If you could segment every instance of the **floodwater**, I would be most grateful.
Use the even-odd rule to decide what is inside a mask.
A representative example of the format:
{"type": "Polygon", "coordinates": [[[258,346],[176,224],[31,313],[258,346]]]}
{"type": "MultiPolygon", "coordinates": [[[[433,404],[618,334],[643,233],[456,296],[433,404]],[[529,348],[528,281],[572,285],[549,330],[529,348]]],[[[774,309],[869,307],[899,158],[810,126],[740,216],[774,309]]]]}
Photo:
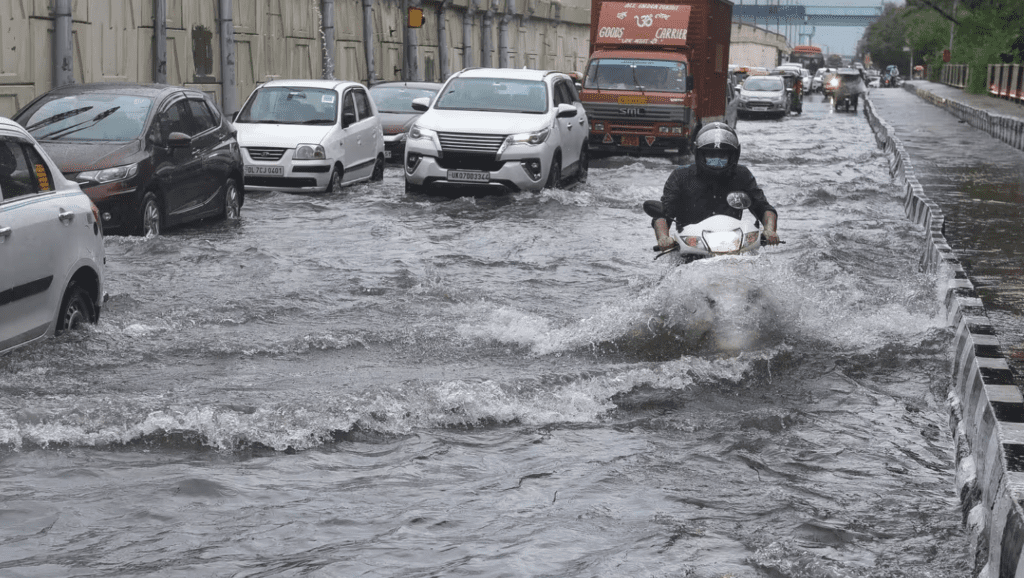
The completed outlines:
{"type": "Polygon", "coordinates": [[[744,157],[780,214],[781,244],[751,259],[730,258],[681,266],[670,257],[653,260],[654,239],[640,203],[658,197],[672,166],[668,160],[615,157],[594,162],[588,183],[534,194],[444,198],[405,195],[400,168],[389,168],[384,182],[352,187],[339,195],[252,194],[236,227],[220,223],[180,229],[158,238],[107,238],[109,303],[98,326],[0,357],[0,576],[680,577],[715,578],[963,577],[971,570],[953,477],[952,448],[944,400],[951,371],[938,275],[918,270],[926,237],[905,218],[898,189],[862,115],[832,113],[814,96],[801,117],[739,121],[744,157]]]}

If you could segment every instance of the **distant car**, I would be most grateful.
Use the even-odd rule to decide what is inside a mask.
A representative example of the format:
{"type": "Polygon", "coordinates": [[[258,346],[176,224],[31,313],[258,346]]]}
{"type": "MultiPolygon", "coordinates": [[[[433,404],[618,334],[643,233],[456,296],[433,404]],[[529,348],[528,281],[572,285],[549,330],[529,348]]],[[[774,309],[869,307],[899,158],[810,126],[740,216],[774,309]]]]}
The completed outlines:
{"type": "Polygon", "coordinates": [[[244,162],[245,185],[248,190],[292,192],[340,192],[343,186],[363,181],[381,181],[384,174],[385,148],[380,119],[375,104],[363,85],[356,82],[332,80],[293,80],[269,81],[253,90],[234,120],[244,162]]]}
{"type": "Polygon", "coordinates": [[[823,67],[817,70],[812,78],[810,86],[810,92],[817,92],[822,91],[823,87],[823,79],[824,75],[827,69],[823,67]]]}
{"type": "Polygon", "coordinates": [[[783,77],[775,75],[767,76],[751,76],[744,80],[738,98],[738,113],[741,118],[752,116],[774,116],[781,118],[788,115],[790,108],[790,100],[783,77]]]}
{"type": "Polygon", "coordinates": [[[431,188],[457,189],[461,187],[488,188],[515,191],[538,191],[546,187],[559,187],[568,174],[580,181],[586,180],[589,165],[588,118],[572,79],[564,73],[540,70],[474,68],[456,73],[448,79],[436,99],[419,98],[413,106],[424,112],[410,129],[405,154],[406,191],[416,192],[431,188]]]}
{"type": "Polygon", "coordinates": [[[370,88],[369,93],[378,110],[383,132],[386,161],[401,163],[404,157],[405,143],[409,129],[422,112],[412,108],[412,100],[426,96],[432,100],[443,84],[428,82],[413,82],[397,81],[377,84],[370,88]]]}
{"type": "Polygon", "coordinates": [[[98,322],[103,301],[105,246],[98,210],[77,184],[65,178],[52,160],[24,128],[9,119],[0,118],[0,354],[76,327],[83,322],[98,322]]]}
{"type": "Polygon", "coordinates": [[[204,92],[175,86],[108,83],[63,86],[50,91],[32,101],[13,117],[37,139],[67,178],[77,182],[99,209],[105,233],[158,235],[167,227],[211,217],[238,219],[244,200],[241,157],[231,124],[204,92]]]}

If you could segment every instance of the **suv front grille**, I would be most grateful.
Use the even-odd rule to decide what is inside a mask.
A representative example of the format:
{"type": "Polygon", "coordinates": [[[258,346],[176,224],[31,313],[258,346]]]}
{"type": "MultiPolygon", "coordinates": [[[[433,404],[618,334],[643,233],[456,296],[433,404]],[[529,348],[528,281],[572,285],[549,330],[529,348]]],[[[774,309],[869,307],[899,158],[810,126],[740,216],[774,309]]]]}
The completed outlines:
{"type": "Polygon", "coordinates": [[[496,154],[507,136],[503,135],[477,134],[466,133],[438,132],[438,136],[442,149],[445,153],[452,152],[483,153],[496,154]]]}
{"type": "Polygon", "coordinates": [[[248,155],[255,161],[278,161],[283,155],[286,149],[282,148],[262,147],[247,147],[248,155]]]}
{"type": "Polygon", "coordinates": [[[505,165],[504,161],[497,161],[494,154],[467,153],[455,152],[450,152],[443,155],[444,156],[435,160],[441,168],[448,169],[481,170],[482,171],[497,172],[505,165]]]}

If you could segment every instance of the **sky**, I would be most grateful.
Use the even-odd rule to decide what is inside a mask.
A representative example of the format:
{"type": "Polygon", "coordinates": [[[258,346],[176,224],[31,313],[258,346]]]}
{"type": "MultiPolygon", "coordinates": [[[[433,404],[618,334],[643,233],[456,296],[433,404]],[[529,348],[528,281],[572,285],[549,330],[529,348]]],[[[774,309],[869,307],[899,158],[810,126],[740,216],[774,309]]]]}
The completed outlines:
{"type": "MultiPolygon", "coordinates": [[[[861,39],[865,31],[865,27],[829,26],[815,26],[812,44],[820,47],[825,54],[834,53],[849,57],[855,55],[857,42],[861,39]]],[[[780,3],[784,5],[880,7],[883,0],[733,0],[735,5],[758,4],[762,5],[780,3]]],[[[787,35],[792,45],[800,44],[799,30],[797,26],[792,26],[787,30],[784,24],[777,32],[787,35]]],[[[777,27],[773,24],[766,27],[771,31],[775,32],[777,27]]],[[[891,2],[902,6],[903,0],[895,1],[891,2]]],[[[760,27],[765,25],[759,22],[760,27]]]]}

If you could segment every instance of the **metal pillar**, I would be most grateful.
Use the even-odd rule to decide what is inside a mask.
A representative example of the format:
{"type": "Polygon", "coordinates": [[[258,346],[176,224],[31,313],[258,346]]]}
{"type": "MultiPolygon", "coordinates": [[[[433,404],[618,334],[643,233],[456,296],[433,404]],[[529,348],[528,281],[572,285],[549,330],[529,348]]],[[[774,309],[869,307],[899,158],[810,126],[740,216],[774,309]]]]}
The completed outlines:
{"type": "Polygon", "coordinates": [[[444,81],[450,74],[450,56],[448,47],[447,30],[446,22],[447,18],[447,10],[450,0],[443,0],[438,7],[437,17],[440,68],[440,81],[444,81]]]}
{"type": "Polygon", "coordinates": [[[463,68],[469,68],[473,66],[472,61],[472,28],[477,6],[477,0],[470,0],[463,17],[463,68]]]}
{"type": "Polygon", "coordinates": [[[74,72],[72,18],[71,0],[54,0],[54,24],[52,86],[57,87],[74,83],[74,72]]]}
{"type": "Polygon", "coordinates": [[[373,0],[363,0],[363,31],[365,56],[367,68],[367,85],[375,83],[374,43],[373,8],[373,0]]]}
{"type": "Polygon", "coordinates": [[[335,45],[334,6],[334,0],[322,0],[321,19],[322,37],[323,41],[322,52],[322,78],[326,80],[331,80],[335,79],[335,70],[333,56],[335,45]]]}
{"type": "Polygon", "coordinates": [[[166,24],[167,16],[167,0],[153,0],[154,20],[153,43],[153,70],[152,79],[154,83],[161,84],[167,84],[167,28],[166,24]]]}
{"type": "Polygon", "coordinates": [[[484,13],[482,22],[481,39],[481,68],[487,68],[493,66],[491,55],[492,51],[492,32],[493,18],[495,11],[496,0],[492,0],[492,3],[484,13]]]}
{"type": "Polygon", "coordinates": [[[235,43],[233,35],[233,11],[232,0],[219,0],[220,13],[221,91],[221,105],[223,113],[229,116],[238,111],[238,99],[236,82],[235,57],[235,43]]]}

